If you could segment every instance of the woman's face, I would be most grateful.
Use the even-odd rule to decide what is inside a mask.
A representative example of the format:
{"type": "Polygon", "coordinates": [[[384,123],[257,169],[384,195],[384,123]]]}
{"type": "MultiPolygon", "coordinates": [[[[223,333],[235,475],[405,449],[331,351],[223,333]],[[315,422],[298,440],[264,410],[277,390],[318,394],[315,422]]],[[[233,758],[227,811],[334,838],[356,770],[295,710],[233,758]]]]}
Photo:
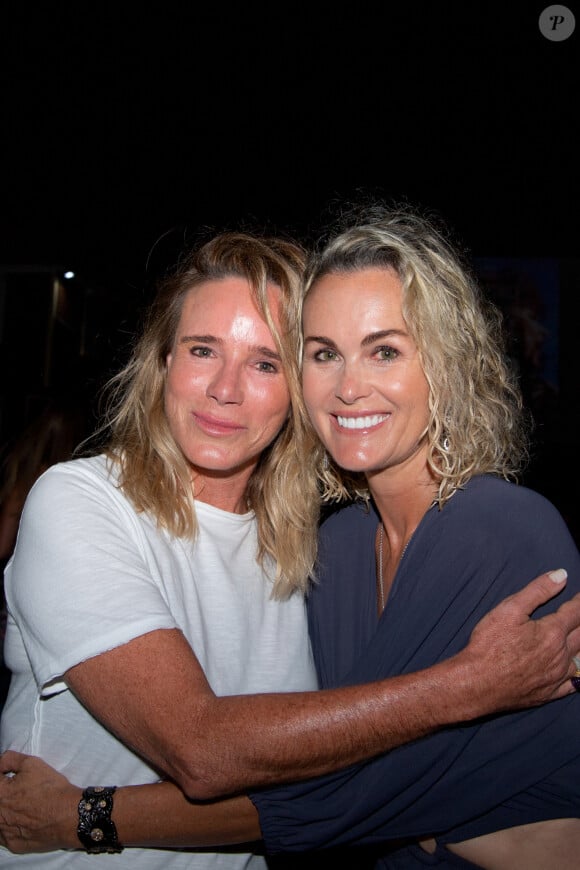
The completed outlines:
{"type": "MultiPolygon", "coordinates": [[[[279,355],[271,332],[255,306],[247,280],[236,277],[229,278],[206,282],[190,290],[185,298],[173,348],[167,357],[167,377],[165,391],[165,409],[172,434],[194,471],[196,496],[202,500],[234,511],[262,452],[275,438],[286,421],[290,407],[290,395],[279,355]]],[[[270,303],[277,323],[281,291],[272,284],[268,289],[270,303]]]]}
{"type": "Polygon", "coordinates": [[[303,386],[306,405],[314,426],[322,442],[337,464],[345,469],[372,475],[385,469],[424,466],[426,449],[424,437],[429,418],[429,389],[416,346],[407,329],[402,312],[402,288],[397,274],[391,268],[368,268],[345,274],[328,274],[315,283],[306,297],[303,318],[304,341],[303,386]]]}

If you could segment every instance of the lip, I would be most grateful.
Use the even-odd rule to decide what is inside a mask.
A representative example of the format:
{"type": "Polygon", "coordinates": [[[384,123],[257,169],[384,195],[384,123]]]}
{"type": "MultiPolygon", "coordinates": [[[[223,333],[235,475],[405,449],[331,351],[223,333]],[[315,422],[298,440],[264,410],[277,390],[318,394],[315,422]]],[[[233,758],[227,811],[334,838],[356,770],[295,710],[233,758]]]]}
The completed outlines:
{"type": "Polygon", "coordinates": [[[336,429],[342,433],[346,432],[356,434],[377,429],[390,417],[390,413],[384,413],[370,412],[368,413],[346,414],[334,414],[330,415],[334,418],[336,429]]]}
{"type": "Polygon", "coordinates": [[[211,416],[194,412],[192,416],[194,420],[201,430],[208,434],[219,436],[222,435],[228,435],[243,430],[245,427],[233,421],[225,420],[211,416]]]}

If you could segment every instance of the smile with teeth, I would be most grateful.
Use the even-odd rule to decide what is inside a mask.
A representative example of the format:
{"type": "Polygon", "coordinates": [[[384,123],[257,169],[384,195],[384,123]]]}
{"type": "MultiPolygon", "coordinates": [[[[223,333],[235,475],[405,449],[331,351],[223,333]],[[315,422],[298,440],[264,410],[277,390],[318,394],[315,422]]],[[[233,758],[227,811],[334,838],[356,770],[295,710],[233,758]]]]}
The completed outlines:
{"type": "Polygon", "coordinates": [[[383,422],[388,418],[389,414],[376,414],[357,417],[347,417],[336,415],[336,420],[341,428],[354,429],[367,429],[378,425],[383,422]]]}

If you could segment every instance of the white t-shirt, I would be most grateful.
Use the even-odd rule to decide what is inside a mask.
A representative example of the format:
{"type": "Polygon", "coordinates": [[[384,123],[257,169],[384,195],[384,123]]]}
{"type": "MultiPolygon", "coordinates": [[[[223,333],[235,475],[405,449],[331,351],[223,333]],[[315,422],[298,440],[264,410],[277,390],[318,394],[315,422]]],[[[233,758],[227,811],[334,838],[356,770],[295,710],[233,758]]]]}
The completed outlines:
{"type": "MultiPolygon", "coordinates": [[[[236,515],[199,502],[195,504],[200,531],[196,541],[176,539],[157,527],[150,515],[137,513],[108,470],[104,456],[70,461],[52,467],[36,482],[25,505],[14,555],[6,569],[5,586],[9,613],[4,656],[13,676],[1,723],[0,742],[2,750],[10,748],[42,757],[78,785],[125,785],[157,781],[158,775],[90,716],[61,680],[64,673],[75,664],[157,629],[180,628],[192,646],[214,691],[219,695],[316,689],[316,680],[308,636],[304,599],[297,593],[284,603],[271,599],[271,580],[256,566],[257,536],[254,514],[236,515]]],[[[109,867],[138,867],[146,870],[265,867],[264,859],[247,855],[128,849],[120,854],[100,858],[77,851],[15,856],[0,848],[0,866],[54,868],[93,866],[104,859],[109,867]]]]}

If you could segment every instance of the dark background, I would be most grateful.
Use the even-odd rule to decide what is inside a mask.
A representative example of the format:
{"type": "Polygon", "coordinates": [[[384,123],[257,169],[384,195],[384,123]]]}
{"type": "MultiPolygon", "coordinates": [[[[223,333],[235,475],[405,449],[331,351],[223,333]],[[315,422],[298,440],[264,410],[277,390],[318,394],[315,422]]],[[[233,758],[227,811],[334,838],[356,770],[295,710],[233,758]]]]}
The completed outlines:
{"type": "MultiPolygon", "coordinates": [[[[3,3],[1,14],[2,169],[0,178],[1,362],[0,433],[4,441],[32,414],[46,391],[69,389],[91,397],[122,356],[157,276],[172,263],[184,242],[201,230],[249,225],[291,233],[308,241],[330,201],[365,191],[407,201],[444,216],[476,264],[483,258],[508,258],[548,267],[556,278],[549,288],[554,309],[535,312],[556,352],[556,375],[547,397],[532,384],[528,395],[537,420],[535,456],[526,480],[555,501],[574,530],[578,529],[577,489],[578,373],[576,306],[579,266],[577,205],[579,191],[577,118],[580,9],[577,2],[566,3],[576,16],[577,30],[564,42],[552,42],[541,35],[537,19],[548,3],[412,2],[401,3],[311,4],[153,4],[3,3]],[[60,279],[66,267],[78,276],[68,285],[60,279]]],[[[519,294],[520,278],[512,272],[505,280],[519,294]]],[[[522,352],[523,339],[514,335],[514,354],[522,352]]],[[[542,377],[542,361],[532,374],[542,377]]]]}

